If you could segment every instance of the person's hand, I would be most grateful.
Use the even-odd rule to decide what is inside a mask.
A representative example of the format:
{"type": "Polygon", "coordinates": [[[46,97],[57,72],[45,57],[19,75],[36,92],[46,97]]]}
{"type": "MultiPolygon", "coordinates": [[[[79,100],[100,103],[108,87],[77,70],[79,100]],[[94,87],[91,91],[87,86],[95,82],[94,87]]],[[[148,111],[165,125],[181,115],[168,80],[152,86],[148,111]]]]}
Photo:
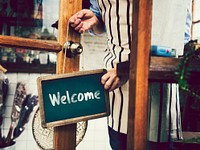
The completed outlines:
{"type": "Polygon", "coordinates": [[[84,9],[71,16],[69,20],[69,24],[77,31],[80,33],[82,33],[88,31],[90,29],[91,29],[99,23],[98,18],[96,16],[91,10],[87,9],[84,9]]]}
{"type": "Polygon", "coordinates": [[[116,68],[114,68],[112,69],[107,71],[107,73],[103,75],[101,79],[101,83],[104,85],[104,89],[111,91],[115,90],[115,89],[120,87],[125,84],[128,80],[128,78],[127,77],[121,78],[120,79],[117,75],[117,71],[116,68]]]}

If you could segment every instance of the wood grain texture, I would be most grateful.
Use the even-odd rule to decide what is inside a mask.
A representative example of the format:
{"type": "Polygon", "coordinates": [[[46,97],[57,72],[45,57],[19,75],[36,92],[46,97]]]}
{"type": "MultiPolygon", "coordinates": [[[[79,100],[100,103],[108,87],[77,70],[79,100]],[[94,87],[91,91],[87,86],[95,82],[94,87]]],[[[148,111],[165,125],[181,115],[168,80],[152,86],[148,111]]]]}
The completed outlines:
{"type": "MultiPolygon", "coordinates": [[[[73,30],[68,24],[68,19],[74,14],[78,11],[82,9],[82,0],[60,0],[60,12],[59,25],[58,30],[59,28],[59,34],[60,36],[58,38],[59,43],[63,46],[67,41],[80,42],[80,34],[73,30]]],[[[63,73],[78,71],[79,69],[79,56],[72,58],[68,58],[64,55],[64,51],[60,51],[58,54],[57,67],[57,73],[59,74],[65,72],[63,73]]]]}
{"type": "Polygon", "coordinates": [[[12,47],[28,49],[35,50],[45,51],[54,52],[58,52],[60,51],[62,47],[58,42],[46,40],[39,40],[26,38],[16,37],[8,36],[4,36],[0,35],[0,46],[5,47],[12,47]]]}
{"type": "MultiPolygon", "coordinates": [[[[68,28],[68,21],[71,16],[78,11],[82,9],[82,0],[60,0],[60,6],[59,11],[60,9],[59,20],[59,26],[58,24],[59,35],[58,40],[59,44],[63,46],[65,42],[69,41],[70,40],[74,42],[80,42],[80,35],[74,31],[70,28],[68,28]]],[[[66,125],[58,127],[55,127],[54,134],[54,146],[55,150],[75,150],[76,146],[76,124],[72,124],[70,125],[66,125]]],[[[59,74],[63,73],[67,73],[77,71],[79,70],[79,57],[69,58],[66,57],[63,50],[61,50],[58,54],[56,73],[59,74]]]]}
{"type": "Polygon", "coordinates": [[[152,81],[166,82],[173,83],[177,83],[178,81],[178,79],[176,75],[175,76],[175,72],[179,71],[178,70],[178,66],[181,60],[181,59],[176,58],[162,57],[154,57],[154,56],[150,58],[150,62],[149,75],[149,80],[152,81]]]}
{"type": "Polygon", "coordinates": [[[149,58],[151,39],[151,32],[152,10],[152,0],[133,0],[133,11],[132,30],[133,28],[132,35],[132,46],[130,60],[130,72],[129,77],[130,75],[129,98],[129,112],[128,125],[127,150],[145,150],[147,142],[147,118],[148,96],[148,82],[149,62],[149,58]]]}

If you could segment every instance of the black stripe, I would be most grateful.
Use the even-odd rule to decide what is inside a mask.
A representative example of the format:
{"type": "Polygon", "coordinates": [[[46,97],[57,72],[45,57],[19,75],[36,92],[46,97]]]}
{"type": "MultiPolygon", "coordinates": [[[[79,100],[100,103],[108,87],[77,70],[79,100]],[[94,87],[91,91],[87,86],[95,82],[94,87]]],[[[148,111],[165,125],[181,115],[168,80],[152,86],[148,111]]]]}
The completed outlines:
{"type": "Polygon", "coordinates": [[[107,47],[104,51],[105,55],[104,56],[103,61],[104,63],[106,59],[109,55],[109,49],[107,47]]]}
{"type": "Polygon", "coordinates": [[[111,56],[106,60],[107,59],[106,58],[105,56],[104,58],[104,62],[105,60],[107,61],[105,63],[106,68],[108,63],[108,62],[113,56],[113,55],[110,51],[109,49],[109,53],[106,55],[108,58],[109,54],[111,56]]]}
{"type": "MultiPolygon", "coordinates": [[[[126,17],[127,15],[127,32],[128,40],[129,48],[131,51],[131,30],[132,26],[130,26],[130,15],[129,17],[130,11],[130,2],[131,1],[127,0],[127,10],[126,15],[127,13],[126,17]]],[[[122,54],[124,50],[124,48],[122,48],[119,54],[119,62],[122,62],[121,57],[122,59],[122,54]]],[[[121,42],[120,44],[121,47],[121,42]]],[[[121,41],[121,39],[119,40],[121,41]]]]}
{"type": "Polygon", "coordinates": [[[113,128],[114,124],[114,116],[113,118],[114,114],[114,110],[115,96],[115,92],[113,90],[112,94],[113,93],[112,101],[111,110],[111,114],[112,122],[110,123],[112,123],[111,127],[113,128]]]}
{"type": "Polygon", "coordinates": [[[169,127],[168,138],[168,142],[170,142],[171,138],[171,115],[172,111],[171,113],[172,101],[172,84],[170,84],[170,89],[169,102],[169,127]]]}
{"type": "Polygon", "coordinates": [[[130,10],[130,2],[131,1],[127,0],[127,22],[128,34],[128,38],[129,48],[131,51],[131,33],[130,28],[131,30],[132,26],[130,26],[130,18],[129,14],[130,10]]]}
{"type": "Polygon", "coordinates": [[[114,63],[113,63],[116,58],[115,48],[115,44],[113,47],[113,49],[114,57],[111,62],[112,69],[113,67],[114,69],[114,63]]]}
{"type": "Polygon", "coordinates": [[[149,127],[147,128],[150,128],[151,114],[151,110],[152,106],[151,108],[152,100],[152,83],[150,83],[149,86],[149,102],[148,107],[149,105],[149,110],[148,115],[149,113],[148,122],[149,127]]]}
{"type": "MultiPolygon", "coordinates": [[[[119,12],[119,0],[116,0],[116,9],[117,23],[117,32],[119,45],[121,48],[121,39],[120,26],[119,19],[120,21],[119,12]]],[[[115,51],[115,44],[112,50],[112,51],[114,54],[114,56],[111,62],[112,68],[114,68],[114,62],[113,64],[114,61],[117,57],[115,51]]],[[[119,56],[120,58],[121,60],[121,56],[119,56]]]]}
{"type": "Polygon", "coordinates": [[[158,143],[160,143],[161,130],[162,122],[162,116],[163,102],[163,95],[164,97],[163,92],[163,83],[160,83],[160,105],[159,109],[160,107],[159,112],[159,116],[158,129],[158,143]]]}
{"type": "Polygon", "coordinates": [[[118,132],[120,132],[120,130],[122,122],[122,111],[123,109],[124,99],[121,87],[119,89],[121,98],[121,102],[119,114],[119,119],[118,123],[119,121],[118,128],[118,132]]]}
{"type": "Polygon", "coordinates": [[[179,132],[179,117],[178,104],[178,93],[177,86],[175,91],[176,93],[176,120],[177,132],[176,130],[177,134],[177,139],[179,140],[180,137],[179,132]]]}
{"type": "Polygon", "coordinates": [[[122,59],[121,61],[122,57],[122,53],[124,50],[124,48],[121,48],[121,50],[119,54],[119,62],[122,62],[122,59]]]}
{"type": "Polygon", "coordinates": [[[120,29],[120,25],[119,21],[120,23],[119,9],[119,0],[116,0],[116,9],[117,23],[117,32],[119,45],[121,48],[121,37],[120,29]]]}
{"type": "MultiPolygon", "coordinates": [[[[111,42],[112,44],[113,42],[113,37],[112,32],[111,28],[112,30],[111,23],[111,13],[112,5],[110,1],[111,0],[108,0],[109,6],[110,6],[109,9],[109,21],[108,19],[109,23],[109,28],[111,39],[110,38],[111,42]]],[[[104,58],[104,62],[106,60],[106,62],[105,63],[105,67],[107,67],[108,62],[113,56],[113,55],[109,50],[109,54],[107,54],[104,58]],[[107,60],[105,59],[109,56],[110,54],[110,56],[107,60]]],[[[105,8],[105,4],[103,2],[102,0],[102,2],[105,8]]],[[[105,10],[106,12],[106,7],[105,10]]],[[[105,17],[105,14],[104,15],[105,17]]]]}
{"type": "Polygon", "coordinates": [[[111,39],[111,43],[113,43],[113,36],[112,32],[111,28],[112,30],[111,19],[112,21],[111,17],[111,13],[112,5],[110,1],[111,0],[108,0],[110,6],[109,9],[109,27],[110,31],[109,29],[111,38],[110,41],[111,39]]]}
{"type": "Polygon", "coordinates": [[[102,18],[104,21],[105,23],[105,19],[106,7],[104,1],[102,0],[102,4],[104,9],[105,10],[103,15],[101,16],[104,18],[102,18]]]}
{"type": "Polygon", "coordinates": [[[105,52],[107,52],[107,55],[105,55],[103,61],[104,59],[104,63],[106,59],[110,54],[109,50],[110,51],[111,50],[106,49],[105,52]]]}

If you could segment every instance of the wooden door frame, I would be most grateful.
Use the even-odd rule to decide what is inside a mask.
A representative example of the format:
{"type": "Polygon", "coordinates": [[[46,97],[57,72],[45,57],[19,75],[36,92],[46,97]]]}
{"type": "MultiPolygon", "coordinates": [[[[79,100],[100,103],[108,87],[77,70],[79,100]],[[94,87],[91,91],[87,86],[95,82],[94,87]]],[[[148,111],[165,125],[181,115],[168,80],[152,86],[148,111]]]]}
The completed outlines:
{"type": "MultiPolygon", "coordinates": [[[[51,52],[55,52],[58,54],[57,61],[56,73],[58,74],[71,72],[78,71],[79,69],[79,57],[70,58],[70,59],[65,56],[63,51],[63,47],[64,43],[70,40],[76,42],[80,42],[80,34],[77,33],[70,28],[68,30],[68,20],[71,15],[82,9],[82,0],[60,0],[59,15],[58,40],[57,42],[53,41],[39,40],[23,38],[19,37],[5,36],[0,35],[0,46],[9,47],[25,48],[26,49],[45,51],[51,52]],[[63,60],[65,59],[66,61],[63,60]]],[[[68,125],[57,127],[55,127],[54,132],[54,146],[55,150],[71,150],[75,149],[76,145],[76,124],[71,124],[73,125],[68,125]]]]}
{"type": "Polygon", "coordinates": [[[132,43],[130,59],[130,63],[129,86],[129,102],[128,125],[127,146],[127,150],[145,150],[147,145],[147,120],[148,112],[147,114],[148,102],[148,89],[149,69],[150,51],[151,43],[152,9],[152,0],[133,0],[133,4],[132,35],[132,43]]]}
{"type": "MultiPolygon", "coordinates": [[[[63,46],[67,41],[80,42],[80,34],[79,34],[71,29],[68,25],[68,21],[70,17],[78,11],[82,9],[82,0],[60,0],[60,6],[59,11],[60,9],[59,20],[59,24],[58,28],[59,32],[58,43],[63,46]]],[[[67,125],[56,127],[54,129],[54,146],[55,150],[74,150],[76,147],[76,124],[70,124],[72,125],[67,125]]],[[[56,71],[57,74],[68,73],[72,72],[79,71],[79,56],[72,58],[67,58],[63,50],[62,50],[58,52],[57,66],[56,71]]]]}

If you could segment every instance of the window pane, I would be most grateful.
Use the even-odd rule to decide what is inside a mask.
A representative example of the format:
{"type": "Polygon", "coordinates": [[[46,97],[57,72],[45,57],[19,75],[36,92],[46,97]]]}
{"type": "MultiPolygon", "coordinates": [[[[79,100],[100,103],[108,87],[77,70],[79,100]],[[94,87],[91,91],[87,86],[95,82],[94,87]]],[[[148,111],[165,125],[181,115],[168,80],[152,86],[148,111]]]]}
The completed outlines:
{"type": "Polygon", "coordinates": [[[200,8],[199,10],[200,6],[200,0],[194,0],[194,12],[193,16],[194,20],[192,21],[195,21],[200,20],[200,8]]]}
{"type": "Polygon", "coordinates": [[[56,40],[57,38],[57,31],[56,26],[55,24],[58,19],[58,15],[59,13],[58,9],[59,5],[59,0],[0,0],[0,34],[2,35],[6,35],[22,37],[35,39],[56,40]]]}
{"type": "Polygon", "coordinates": [[[194,24],[193,27],[193,39],[196,39],[200,40],[200,23],[196,23],[198,24],[194,24]]]}
{"type": "Polygon", "coordinates": [[[39,51],[27,49],[19,48],[1,47],[0,48],[0,64],[10,72],[24,72],[43,73],[55,73],[56,62],[57,58],[57,54],[52,52],[51,53],[49,52],[39,51]]]}
{"type": "Polygon", "coordinates": [[[53,53],[41,51],[31,50],[20,48],[14,48],[4,47],[0,47],[0,62],[5,62],[20,63],[25,64],[23,63],[38,64],[55,64],[57,58],[56,53],[53,53]]]}

